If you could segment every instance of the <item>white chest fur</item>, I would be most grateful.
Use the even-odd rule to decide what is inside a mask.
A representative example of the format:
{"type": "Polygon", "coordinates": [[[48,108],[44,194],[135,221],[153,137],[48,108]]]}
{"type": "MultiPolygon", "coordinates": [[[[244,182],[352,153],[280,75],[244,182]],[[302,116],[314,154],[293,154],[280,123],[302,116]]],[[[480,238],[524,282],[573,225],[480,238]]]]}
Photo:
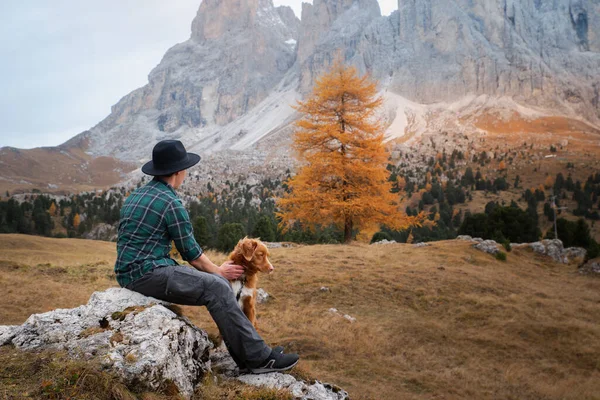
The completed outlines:
{"type": "Polygon", "coordinates": [[[247,297],[251,297],[254,293],[253,289],[245,287],[243,280],[236,280],[231,282],[232,289],[235,295],[238,300],[238,305],[243,309],[243,300],[247,297]]]}

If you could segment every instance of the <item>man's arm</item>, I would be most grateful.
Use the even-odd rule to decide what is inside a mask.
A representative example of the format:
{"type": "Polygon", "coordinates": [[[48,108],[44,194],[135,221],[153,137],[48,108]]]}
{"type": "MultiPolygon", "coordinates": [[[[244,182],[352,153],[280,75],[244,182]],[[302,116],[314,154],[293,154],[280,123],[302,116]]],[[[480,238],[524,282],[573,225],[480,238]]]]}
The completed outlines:
{"type": "Polygon", "coordinates": [[[194,260],[188,262],[195,268],[201,271],[205,272],[219,275],[224,277],[229,280],[233,280],[238,278],[244,271],[244,269],[242,266],[236,265],[231,261],[227,261],[220,266],[215,265],[204,253],[201,256],[194,260]]]}
{"type": "Polygon", "coordinates": [[[243,267],[233,264],[230,260],[219,266],[215,265],[203,252],[193,236],[193,229],[187,212],[180,201],[176,200],[170,204],[165,217],[167,225],[168,233],[173,240],[182,258],[187,261],[195,268],[201,271],[219,275],[224,277],[229,280],[237,279],[244,271],[243,267]]]}
{"type": "Polygon", "coordinates": [[[187,261],[198,259],[204,253],[196,241],[193,235],[193,230],[189,215],[179,200],[178,199],[173,201],[169,204],[164,217],[168,233],[175,246],[183,259],[187,261]]]}

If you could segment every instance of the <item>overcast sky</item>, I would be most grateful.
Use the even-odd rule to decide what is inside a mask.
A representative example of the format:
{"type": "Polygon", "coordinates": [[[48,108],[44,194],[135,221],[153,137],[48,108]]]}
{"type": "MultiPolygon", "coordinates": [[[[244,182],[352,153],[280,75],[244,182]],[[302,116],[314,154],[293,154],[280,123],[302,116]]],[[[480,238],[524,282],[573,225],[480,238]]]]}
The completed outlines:
{"type": "MultiPolygon", "coordinates": [[[[148,73],[157,65],[168,48],[189,38],[191,24],[201,0],[114,0],[92,1],[70,0],[1,0],[0,5],[0,87],[2,91],[0,98],[0,146],[27,148],[58,145],[84,130],[89,129],[108,115],[111,107],[122,97],[133,90],[146,84],[148,73]]],[[[379,0],[383,15],[388,15],[397,8],[398,0],[379,0]]],[[[302,0],[274,0],[275,5],[290,5],[299,18],[302,0]]]]}

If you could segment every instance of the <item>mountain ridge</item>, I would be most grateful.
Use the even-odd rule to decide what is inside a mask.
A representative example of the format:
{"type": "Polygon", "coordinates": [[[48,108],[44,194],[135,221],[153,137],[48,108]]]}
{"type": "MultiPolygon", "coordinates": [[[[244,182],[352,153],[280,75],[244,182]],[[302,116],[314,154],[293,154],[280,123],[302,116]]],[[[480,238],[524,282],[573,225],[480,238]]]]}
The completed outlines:
{"type": "Polygon", "coordinates": [[[382,113],[388,127],[387,137],[413,137],[430,132],[432,126],[443,128],[443,120],[434,121],[429,110],[449,104],[462,104],[480,96],[496,99],[511,98],[514,110],[537,109],[547,114],[582,120],[595,129],[600,125],[600,81],[594,71],[600,70],[600,4],[591,0],[556,0],[550,4],[538,1],[486,0],[475,3],[465,0],[398,1],[398,11],[382,17],[377,0],[324,0],[302,5],[302,19],[296,18],[290,8],[274,6],[271,0],[240,2],[236,0],[202,1],[193,23],[190,39],[169,49],[159,64],[149,73],[149,83],[125,96],[113,106],[109,115],[89,130],[75,137],[88,143],[84,151],[93,156],[106,156],[138,164],[148,159],[154,142],[165,138],[181,139],[190,150],[202,153],[230,151],[260,152],[275,148],[275,153],[289,156],[288,148],[272,140],[287,144],[292,130],[291,124],[297,116],[290,106],[307,94],[316,78],[337,56],[378,81],[382,92],[404,99],[396,110],[390,104],[382,113]],[[407,131],[407,119],[422,122],[415,133],[407,131]]]}

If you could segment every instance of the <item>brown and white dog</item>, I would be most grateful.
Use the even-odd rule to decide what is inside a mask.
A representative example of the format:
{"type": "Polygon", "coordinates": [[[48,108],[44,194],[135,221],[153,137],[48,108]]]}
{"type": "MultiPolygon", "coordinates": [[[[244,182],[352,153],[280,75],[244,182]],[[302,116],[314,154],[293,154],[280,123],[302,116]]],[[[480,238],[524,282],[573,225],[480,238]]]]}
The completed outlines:
{"type": "Polygon", "coordinates": [[[229,256],[229,260],[232,260],[235,264],[243,266],[245,271],[239,278],[230,282],[239,305],[252,324],[257,328],[256,315],[256,291],[258,278],[257,272],[270,273],[275,269],[268,258],[269,252],[265,244],[257,239],[246,238],[240,240],[229,256]]]}

